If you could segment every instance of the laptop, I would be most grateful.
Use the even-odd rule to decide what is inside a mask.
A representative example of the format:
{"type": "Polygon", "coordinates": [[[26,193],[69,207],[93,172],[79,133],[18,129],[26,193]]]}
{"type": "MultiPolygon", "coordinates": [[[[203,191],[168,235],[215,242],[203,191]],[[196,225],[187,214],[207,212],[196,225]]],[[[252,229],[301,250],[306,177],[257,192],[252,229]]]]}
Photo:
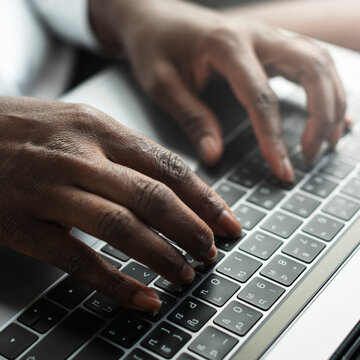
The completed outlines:
{"type": "Polygon", "coordinates": [[[211,170],[201,165],[185,136],[181,136],[178,128],[166,114],[148,101],[132,77],[126,64],[104,70],[63,97],[64,101],[88,103],[108,113],[125,125],[141,132],[183,156],[193,169],[226,200],[244,227],[243,235],[236,239],[216,238],[219,254],[215,264],[205,266],[188,257],[197,274],[193,284],[185,286],[173,284],[105,243],[74,229],[74,234],[98,251],[111,264],[156,290],[164,304],[158,313],[144,313],[127,310],[53,267],[0,246],[0,359],[44,360],[51,359],[114,359],[150,360],[157,359],[204,360],[239,359],[337,359],[344,355],[357,359],[356,340],[360,315],[360,288],[358,279],[360,272],[360,120],[360,54],[325,44],[333,56],[347,91],[350,114],[356,122],[340,141],[335,152],[324,148],[313,164],[308,164],[302,157],[299,145],[299,138],[307,117],[304,110],[305,94],[300,88],[282,79],[271,79],[271,85],[280,98],[285,140],[295,169],[296,181],[291,185],[282,183],[273,176],[259,151],[247,116],[226,85],[221,83],[211,85],[203,95],[222,121],[226,145],[224,160],[211,170]]]}

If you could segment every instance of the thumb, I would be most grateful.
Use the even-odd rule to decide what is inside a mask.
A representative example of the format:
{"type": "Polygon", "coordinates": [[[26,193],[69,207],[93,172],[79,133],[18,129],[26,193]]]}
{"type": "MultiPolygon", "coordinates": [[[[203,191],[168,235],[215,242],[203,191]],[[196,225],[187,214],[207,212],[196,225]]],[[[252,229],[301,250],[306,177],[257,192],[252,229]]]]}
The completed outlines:
{"type": "Polygon", "coordinates": [[[192,92],[181,79],[177,71],[171,65],[163,64],[161,71],[157,71],[153,82],[153,86],[149,92],[151,97],[162,107],[169,112],[189,137],[196,149],[202,160],[209,165],[213,165],[221,158],[223,151],[223,144],[222,133],[220,125],[212,111],[201,101],[197,95],[192,92]]]}

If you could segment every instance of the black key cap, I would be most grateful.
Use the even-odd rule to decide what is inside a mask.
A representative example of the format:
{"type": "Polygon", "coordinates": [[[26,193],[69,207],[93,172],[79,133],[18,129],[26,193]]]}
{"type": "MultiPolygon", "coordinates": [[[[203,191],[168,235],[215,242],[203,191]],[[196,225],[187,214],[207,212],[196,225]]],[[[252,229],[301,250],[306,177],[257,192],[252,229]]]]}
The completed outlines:
{"type": "Polygon", "coordinates": [[[305,266],[295,261],[281,255],[277,255],[269,262],[261,272],[261,276],[262,275],[271,279],[277,282],[286,286],[290,286],[301,274],[306,268],[305,266]]]}
{"type": "Polygon", "coordinates": [[[201,277],[198,273],[197,275],[196,273],[195,278],[191,284],[187,284],[183,285],[175,284],[161,277],[155,282],[155,285],[162,289],[167,291],[172,294],[176,296],[182,296],[190,290],[201,278],[201,277]]]}
{"type": "Polygon", "coordinates": [[[282,190],[270,184],[263,184],[258,187],[246,200],[268,210],[272,209],[284,198],[285,194],[282,190]]]}
{"type": "Polygon", "coordinates": [[[240,249],[262,259],[267,259],[281,246],[282,242],[274,237],[260,231],[256,231],[247,238],[244,242],[240,244],[239,249],[240,249]]]}
{"type": "Polygon", "coordinates": [[[24,351],[34,343],[39,337],[18,325],[14,323],[9,325],[5,329],[0,332],[0,354],[8,359],[14,359],[20,355],[24,351]]]}
{"type": "Polygon", "coordinates": [[[360,206],[358,203],[340,196],[336,196],[330,200],[325,206],[323,209],[323,211],[334,216],[346,221],[351,219],[358,210],[359,210],[360,206]]]}
{"type": "Polygon", "coordinates": [[[101,251],[118,259],[122,261],[126,261],[130,259],[129,258],[128,256],[117,249],[108,244],[107,244],[101,248],[101,251]]]}
{"type": "Polygon", "coordinates": [[[150,324],[127,311],[123,311],[117,319],[108,326],[102,333],[105,338],[114,342],[126,348],[129,348],[137,342],[150,328],[150,324]]]}
{"type": "Polygon", "coordinates": [[[264,310],[268,310],[279,298],[285,291],[284,289],[263,279],[259,277],[255,277],[257,278],[252,279],[248,285],[239,293],[238,298],[247,302],[259,308],[264,310]]]}
{"type": "Polygon", "coordinates": [[[177,359],[178,360],[197,360],[194,357],[186,353],[184,353],[180,355],[177,359]]]}
{"type": "Polygon", "coordinates": [[[360,178],[354,178],[347,182],[347,184],[343,187],[344,188],[340,191],[351,196],[353,196],[358,199],[360,199],[360,178]]]}
{"type": "Polygon", "coordinates": [[[211,326],[209,326],[190,344],[189,349],[194,352],[204,357],[209,360],[219,360],[223,359],[238,342],[238,340],[234,338],[211,326]]]}
{"type": "Polygon", "coordinates": [[[217,236],[215,236],[215,241],[216,247],[220,249],[225,251],[229,251],[233,249],[238,243],[241,240],[246,236],[246,232],[242,231],[241,236],[236,238],[228,238],[217,236]]]}
{"type": "Polygon", "coordinates": [[[124,355],[124,351],[110,344],[106,341],[100,338],[95,338],[72,359],[77,360],[118,360],[124,355]]]}
{"type": "Polygon", "coordinates": [[[226,202],[229,207],[233,206],[245,193],[245,191],[241,190],[234,186],[230,183],[226,182],[222,182],[221,184],[217,185],[214,189],[217,194],[226,202]]]}
{"type": "Polygon", "coordinates": [[[336,177],[340,179],[344,179],[352,170],[355,167],[347,163],[337,160],[331,158],[325,165],[321,167],[320,171],[326,174],[336,177]]]}
{"type": "Polygon", "coordinates": [[[244,336],[255,324],[262,316],[261,313],[237,301],[233,301],[215,318],[214,322],[218,325],[237,334],[237,335],[244,336]]]}
{"type": "Polygon", "coordinates": [[[188,296],[168,317],[168,319],[175,323],[186,328],[187,329],[195,332],[205,325],[206,322],[216,313],[215,309],[209,306],[204,304],[196,299],[188,296]]]}
{"type": "Polygon", "coordinates": [[[335,189],[338,184],[335,182],[327,179],[320,175],[315,175],[309,179],[301,188],[303,190],[323,198],[325,198],[335,189]]]}
{"type": "Polygon", "coordinates": [[[193,295],[194,295],[213,304],[217,306],[221,306],[225,304],[231,297],[240,287],[240,286],[216,274],[212,274],[199,285],[196,290],[193,291],[193,295]]]}
{"type": "Polygon", "coordinates": [[[303,175],[298,172],[294,171],[294,178],[295,176],[294,182],[288,182],[282,181],[274,175],[271,175],[266,181],[274,186],[281,188],[285,190],[290,190],[294,188],[303,178],[303,175]]]}
{"type": "Polygon", "coordinates": [[[262,264],[261,262],[251,258],[248,256],[239,252],[233,252],[217,269],[217,271],[234,279],[241,282],[246,282],[257,270],[262,264]]]}
{"type": "Polygon", "coordinates": [[[321,239],[327,241],[331,241],[344,225],[344,224],[338,221],[332,219],[323,215],[315,215],[311,220],[303,229],[303,231],[310,234],[320,238],[321,239]]]}
{"type": "Polygon", "coordinates": [[[95,292],[84,304],[84,306],[93,311],[105,317],[109,318],[113,318],[119,311],[121,307],[120,304],[110,299],[104,295],[98,292],[95,292]]]}
{"type": "Polygon", "coordinates": [[[144,351],[140,349],[135,349],[128,355],[123,359],[126,360],[157,360],[157,359],[144,351]]]}
{"type": "Polygon", "coordinates": [[[245,166],[250,168],[253,171],[255,171],[263,175],[263,177],[271,174],[271,171],[269,166],[267,162],[260,151],[258,151],[249,158],[248,158],[245,166]]]}
{"type": "Polygon", "coordinates": [[[259,173],[248,167],[242,167],[238,169],[229,177],[229,180],[233,182],[241,185],[245,187],[250,188],[257,184],[262,178],[263,180],[263,175],[259,173]]]}
{"type": "Polygon", "coordinates": [[[26,360],[32,357],[37,360],[62,360],[68,357],[82,345],[103,326],[104,321],[82,309],[77,309],[67,318],[63,321],[51,332],[45,337],[20,359],[26,360]]]}
{"type": "Polygon", "coordinates": [[[282,205],[282,209],[284,209],[295,214],[300,216],[306,218],[313,213],[314,210],[320,205],[320,201],[311,198],[307,196],[300,193],[295,193],[282,205]]]}
{"type": "Polygon", "coordinates": [[[308,172],[314,167],[315,163],[313,161],[312,163],[307,160],[303,155],[302,151],[299,151],[291,157],[291,162],[294,167],[304,172],[308,172]]]}
{"type": "Polygon", "coordinates": [[[126,266],[122,269],[122,272],[128,275],[146,285],[148,285],[157,275],[157,274],[148,268],[138,263],[132,261],[126,266]]]}
{"type": "Polygon", "coordinates": [[[120,269],[122,265],[118,262],[104,255],[100,254],[102,258],[112,265],[113,266],[117,268],[118,269],[120,269]]]}
{"type": "Polygon", "coordinates": [[[32,328],[37,331],[41,333],[44,333],[49,330],[59,322],[67,315],[67,311],[60,307],[54,304],[52,304],[52,306],[33,323],[31,327],[32,328]]]}
{"type": "Polygon", "coordinates": [[[265,213],[254,208],[243,204],[239,205],[234,212],[234,213],[237,219],[241,224],[243,228],[247,230],[251,230],[265,215],[265,213]]]}
{"type": "Polygon", "coordinates": [[[282,252],[293,257],[303,261],[307,263],[311,263],[326,246],[322,243],[309,237],[302,234],[297,234],[282,250],[282,252]]]}
{"type": "Polygon", "coordinates": [[[162,303],[162,305],[159,311],[155,312],[146,313],[142,312],[139,311],[138,314],[140,314],[148,320],[153,321],[157,321],[164,315],[174,306],[177,301],[176,299],[162,292],[155,289],[152,289],[156,292],[160,299],[162,303]]]}
{"type": "Polygon", "coordinates": [[[284,238],[287,238],[292,235],[295,230],[302,224],[302,221],[280,212],[277,212],[270,216],[270,218],[260,227],[274,234],[284,238]]]}
{"type": "Polygon", "coordinates": [[[160,355],[168,359],[172,358],[186,343],[190,340],[191,336],[183,331],[163,321],[159,326],[154,329],[142,342],[141,345],[160,355]]]}
{"type": "Polygon", "coordinates": [[[82,302],[93,290],[78,280],[71,276],[67,276],[67,277],[48,293],[47,296],[52,300],[70,309],[74,308],[82,302]]]}
{"type": "Polygon", "coordinates": [[[204,274],[210,271],[224,256],[224,254],[219,251],[218,252],[217,257],[214,262],[208,264],[200,263],[193,259],[190,255],[186,254],[185,256],[188,262],[192,265],[195,270],[200,272],[204,274]]]}
{"type": "Polygon", "coordinates": [[[43,298],[42,298],[32,305],[24,312],[18,317],[18,321],[30,327],[43,315],[53,306],[55,306],[54,304],[47,300],[43,298]]]}

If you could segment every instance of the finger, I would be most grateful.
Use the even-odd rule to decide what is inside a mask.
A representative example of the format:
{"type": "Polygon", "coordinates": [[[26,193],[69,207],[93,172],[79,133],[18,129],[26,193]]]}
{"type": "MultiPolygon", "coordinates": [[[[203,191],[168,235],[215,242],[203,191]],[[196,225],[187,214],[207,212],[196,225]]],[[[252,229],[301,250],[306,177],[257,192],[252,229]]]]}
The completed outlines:
{"type": "Polygon", "coordinates": [[[159,231],[167,237],[178,244],[192,256],[197,259],[203,261],[212,261],[216,256],[216,250],[214,246],[214,239],[212,231],[203,220],[179,199],[171,189],[162,183],[133,170],[113,163],[103,161],[106,165],[101,167],[94,175],[81,177],[79,180],[78,186],[124,207],[128,209],[146,224],[159,231]],[[101,174],[97,179],[97,174],[101,174]]]}
{"type": "MultiPolygon", "coordinates": [[[[165,184],[174,191],[176,195],[202,219],[208,224],[214,232],[222,236],[229,237],[236,237],[240,235],[241,231],[241,227],[229,208],[226,204],[213,190],[197,177],[187,164],[181,157],[157,144],[151,140],[127,128],[124,136],[124,127],[117,125],[118,129],[105,136],[99,136],[103,150],[107,156],[114,162],[133,169],[165,184]]],[[[85,174],[83,168],[79,169],[80,176],[78,181],[88,178],[94,177],[101,183],[101,172],[97,172],[89,166],[85,174]]],[[[115,121],[109,117],[109,123],[115,121]]],[[[103,157],[99,161],[103,161],[103,157]]]]}
{"type": "MultiPolygon", "coordinates": [[[[194,271],[182,254],[167,241],[161,237],[153,230],[128,209],[98,196],[73,187],[67,187],[60,190],[55,198],[49,200],[50,207],[56,200],[59,211],[54,211],[45,218],[49,221],[57,221],[74,226],[91,235],[105,241],[133,258],[146,265],[154,271],[176,283],[187,283],[192,281],[194,277],[194,271]]],[[[44,213],[40,216],[46,216],[44,213]]]]}
{"type": "Polygon", "coordinates": [[[138,310],[147,311],[156,311],[161,307],[161,302],[156,293],[151,289],[134,279],[122,273],[111,265],[92,249],[76,238],[67,233],[60,227],[51,224],[38,221],[37,223],[32,222],[31,226],[27,226],[19,237],[17,242],[19,246],[18,250],[31,256],[47,262],[58,267],[86,284],[91,288],[97,290],[116,301],[123,306],[138,310]]]}
{"type": "Polygon", "coordinates": [[[202,160],[209,165],[215,164],[221,157],[223,150],[222,130],[219,124],[213,113],[183,81],[176,70],[170,64],[162,63],[157,66],[150,84],[145,87],[152,99],[169,112],[186,133],[194,145],[202,160]]]}
{"type": "Polygon", "coordinates": [[[222,51],[211,51],[211,58],[212,66],[228,80],[235,94],[240,102],[246,107],[262,152],[274,173],[281,179],[285,181],[294,181],[294,176],[293,171],[283,139],[277,97],[269,86],[268,79],[262,66],[250,46],[247,46],[241,53],[233,48],[222,51]]]}

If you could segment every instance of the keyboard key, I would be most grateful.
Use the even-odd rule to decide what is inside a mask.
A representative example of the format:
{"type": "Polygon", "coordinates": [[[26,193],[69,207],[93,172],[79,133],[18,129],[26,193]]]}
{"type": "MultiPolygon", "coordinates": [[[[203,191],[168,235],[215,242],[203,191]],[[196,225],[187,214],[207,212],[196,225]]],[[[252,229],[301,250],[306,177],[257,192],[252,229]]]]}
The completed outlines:
{"type": "Polygon", "coordinates": [[[22,323],[30,327],[43,315],[52,307],[56,305],[47,300],[43,298],[42,298],[32,305],[19,316],[17,320],[22,323]]]}
{"type": "Polygon", "coordinates": [[[140,349],[134,349],[131,353],[124,358],[124,360],[157,360],[157,359],[144,351],[140,349]]]}
{"type": "Polygon", "coordinates": [[[260,231],[256,231],[247,238],[238,248],[242,250],[262,259],[266,260],[281,246],[282,242],[274,237],[260,231]]]}
{"type": "Polygon", "coordinates": [[[204,304],[196,299],[191,297],[188,297],[168,316],[168,320],[172,321],[179,325],[184,327],[189,330],[196,332],[216,313],[215,309],[209,306],[204,304]]]}
{"type": "Polygon", "coordinates": [[[285,291],[284,289],[263,279],[259,277],[255,277],[257,278],[252,279],[248,285],[239,293],[238,298],[247,302],[259,308],[264,310],[268,310],[279,298],[285,291]]]}
{"type": "Polygon", "coordinates": [[[265,213],[254,208],[243,204],[239,205],[234,212],[234,213],[237,219],[245,230],[251,230],[265,215],[265,213]]]}
{"type": "Polygon", "coordinates": [[[159,326],[154,329],[142,342],[141,344],[148,349],[168,359],[172,358],[186,343],[190,340],[191,336],[183,331],[163,321],[159,326]]]}
{"type": "Polygon", "coordinates": [[[270,216],[270,217],[261,227],[261,228],[281,237],[286,238],[292,235],[295,230],[302,224],[302,221],[290,216],[280,212],[277,212],[270,216]]]}
{"type": "Polygon", "coordinates": [[[225,251],[229,251],[233,249],[238,243],[241,240],[246,236],[246,232],[242,231],[241,236],[236,238],[229,238],[221,237],[216,235],[215,238],[215,243],[216,247],[220,249],[225,251]]]}
{"type": "Polygon", "coordinates": [[[264,158],[260,150],[247,159],[246,163],[246,167],[250,167],[251,171],[255,171],[262,174],[263,176],[272,174],[269,166],[267,162],[264,158]]]}
{"type": "Polygon", "coordinates": [[[197,288],[192,294],[196,296],[217,306],[221,306],[225,304],[230,298],[240,287],[240,286],[216,274],[211,274],[197,288]]]}
{"type": "Polygon", "coordinates": [[[352,170],[355,167],[347,163],[337,160],[331,158],[325,165],[321,167],[320,171],[326,174],[336,177],[340,179],[344,179],[352,170]]]}
{"type": "Polygon", "coordinates": [[[192,258],[190,255],[186,254],[185,253],[185,257],[190,264],[192,265],[195,270],[203,274],[204,274],[210,271],[224,256],[224,254],[219,251],[218,252],[217,257],[214,262],[208,264],[200,263],[192,258]]]}
{"type": "Polygon", "coordinates": [[[271,210],[284,198],[285,194],[283,191],[274,186],[270,184],[263,184],[258,187],[246,200],[266,209],[271,210]]]}
{"type": "Polygon", "coordinates": [[[320,242],[302,234],[297,234],[282,250],[282,252],[295,258],[303,261],[307,263],[311,263],[319,254],[326,246],[320,242]]]}
{"type": "Polygon", "coordinates": [[[110,299],[104,295],[98,292],[95,292],[84,304],[84,306],[93,311],[105,317],[109,318],[113,318],[119,311],[121,307],[120,304],[110,299]]]}
{"type": "Polygon", "coordinates": [[[259,181],[263,179],[263,175],[252,170],[251,168],[247,167],[241,167],[235,171],[229,178],[229,180],[233,182],[241,185],[248,188],[251,188],[256,185],[259,181]]]}
{"type": "Polygon", "coordinates": [[[8,359],[14,359],[17,357],[35,342],[38,338],[38,336],[16,324],[12,323],[13,324],[8,325],[5,329],[0,332],[0,354],[8,359]]]}
{"type": "Polygon", "coordinates": [[[49,359],[54,360],[61,360],[65,359],[69,356],[81,346],[103,326],[104,322],[103,320],[82,309],[76,309],[72,314],[63,321],[51,332],[45,337],[21,358],[23,360],[33,359],[40,360],[45,360],[49,359]]]}
{"type": "Polygon", "coordinates": [[[255,324],[262,316],[261,313],[237,301],[233,301],[215,318],[214,323],[226,329],[231,331],[240,336],[244,336],[255,324]]]}
{"type": "Polygon", "coordinates": [[[332,219],[323,215],[315,215],[307,225],[303,229],[303,231],[319,238],[326,241],[331,241],[344,225],[344,224],[338,221],[332,219]]]}
{"type": "Polygon", "coordinates": [[[286,182],[281,180],[277,177],[274,175],[272,175],[265,181],[279,188],[286,190],[290,190],[294,188],[303,178],[304,176],[298,172],[294,171],[294,178],[295,176],[294,182],[286,182]]]}
{"type": "Polygon", "coordinates": [[[241,190],[234,186],[230,183],[226,182],[222,182],[222,183],[215,187],[214,189],[217,194],[226,202],[229,207],[233,206],[245,193],[245,191],[241,190]]]}
{"type": "Polygon", "coordinates": [[[269,262],[261,272],[261,276],[262,275],[271,279],[277,282],[286,286],[290,286],[301,274],[306,268],[305,266],[295,261],[281,255],[277,255],[269,262]]]}
{"type": "Polygon", "coordinates": [[[304,172],[308,172],[313,169],[313,168],[315,164],[314,162],[309,162],[303,155],[302,151],[301,150],[299,151],[291,157],[291,162],[294,167],[304,172]]]}
{"type": "Polygon", "coordinates": [[[67,277],[51,290],[48,292],[47,297],[56,302],[70,309],[74,308],[82,302],[93,290],[78,280],[71,276],[67,276],[67,277]]]}
{"type": "Polygon", "coordinates": [[[346,194],[354,197],[358,199],[360,199],[360,178],[354,178],[347,182],[347,184],[343,187],[344,188],[340,191],[346,194]]]}
{"type": "Polygon", "coordinates": [[[238,342],[238,340],[211,326],[209,326],[190,344],[189,349],[194,352],[204,357],[209,360],[219,360],[223,359],[238,342]]]}
{"type": "Polygon", "coordinates": [[[195,360],[197,359],[192,356],[186,353],[184,353],[180,355],[177,359],[178,360],[195,360]]]}
{"type": "Polygon", "coordinates": [[[330,200],[325,206],[323,209],[323,211],[334,216],[339,218],[343,220],[350,220],[357,211],[359,210],[360,206],[357,202],[350,200],[340,196],[336,196],[330,200]]]}
{"type": "Polygon", "coordinates": [[[109,340],[114,342],[123,347],[129,348],[137,342],[150,328],[150,324],[134,315],[128,311],[123,311],[117,319],[113,322],[102,332],[102,336],[109,340]]]}
{"type": "Polygon", "coordinates": [[[201,278],[200,274],[195,273],[195,278],[192,283],[188,284],[184,284],[182,285],[173,283],[162,277],[159,277],[159,278],[155,283],[156,286],[168,292],[173,295],[180,297],[187,293],[201,278]]]}
{"type": "Polygon", "coordinates": [[[101,248],[101,251],[118,259],[122,261],[128,261],[129,259],[129,257],[128,256],[112,246],[108,244],[107,244],[101,248]]]}
{"type": "Polygon", "coordinates": [[[106,341],[100,338],[95,338],[72,359],[77,360],[118,360],[124,355],[124,351],[110,344],[106,341]]]}
{"type": "Polygon", "coordinates": [[[176,299],[162,292],[155,289],[152,289],[156,292],[160,299],[162,303],[162,305],[158,312],[153,312],[146,313],[138,311],[140,312],[137,313],[140,314],[148,320],[153,321],[151,322],[157,321],[164,315],[174,306],[177,301],[176,299]]]}
{"type": "Polygon", "coordinates": [[[37,332],[44,333],[51,329],[53,327],[58,323],[67,315],[67,311],[60,307],[54,304],[50,308],[31,325],[31,328],[37,331],[37,332]]]}
{"type": "Polygon", "coordinates": [[[320,205],[320,201],[316,200],[305,195],[299,193],[295,193],[282,205],[282,209],[284,209],[295,214],[300,216],[306,218],[313,213],[314,210],[320,205]]]}
{"type": "Polygon", "coordinates": [[[308,192],[323,198],[325,198],[335,189],[338,184],[335,182],[327,179],[320,175],[316,175],[312,177],[302,186],[302,188],[301,189],[308,192]]]}
{"type": "Polygon", "coordinates": [[[157,274],[148,268],[143,265],[140,264],[132,261],[126,266],[122,269],[122,272],[128,275],[146,285],[148,285],[157,275],[157,274]]]}
{"type": "Polygon", "coordinates": [[[248,256],[239,252],[233,252],[217,269],[217,271],[234,279],[241,282],[246,282],[257,270],[262,264],[261,262],[251,258],[248,256]]]}

